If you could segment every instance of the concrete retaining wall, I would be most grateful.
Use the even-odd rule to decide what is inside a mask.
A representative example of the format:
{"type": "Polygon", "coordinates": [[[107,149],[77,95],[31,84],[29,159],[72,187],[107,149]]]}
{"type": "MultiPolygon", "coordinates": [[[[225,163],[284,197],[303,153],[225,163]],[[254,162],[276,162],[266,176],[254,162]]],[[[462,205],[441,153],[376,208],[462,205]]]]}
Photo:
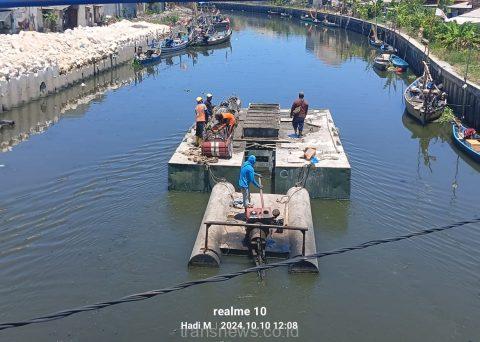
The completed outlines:
{"type": "MultiPolygon", "coordinates": [[[[467,82],[464,90],[465,83],[462,76],[456,73],[451,65],[434,57],[430,56],[430,67],[431,73],[437,83],[442,83],[448,95],[448,101],[454,111],[457,115],[461,116],[463,111],[464,97],[465,99],[465,119],[468,124],[480,130],[480,86],[472,82],[467,82]]],[[[408,62],[415,73],[420,74],[423,72],[422,60],[426,57],[424,46],[411,37],[397,31],[393,31],[381,25],[378,25],[378,33],[381,39],[386,37],[389,43],[395,42],[395,47],[399,50],[398,54],[408,62]]],[[[214,3],[218,8],[226,10],[236,10],[257,13],[266,13],[270,10],[286,12],[297,18],[309,12],[306,10],[287,8],[282,8],[274,6],[233,3],[214,3]]],[[[323,20],[323,17],[327,17],[329,21],[334,21],[344,28],[364,35],[368,35],[373,23],[351,17],[327,13],[319,13],[319,19],[323,20]]]]}
{"type": "Polygon", "coordinates": [[[152,35],[146,35],[136,41],[128,43],[120,47],[116,54],[112,54],[99,61],[96,61],[90,64],[80,68],[72,70],[64,74],[60,74],[57,67],[49,67],[32,74],[23,75],[0,83],[0,113],[22,105],[34,100],[56,93],[72,85],[83,82],[92,77],[132,60],[135,52],[138,47],[146,49],[149,42],[156,37],[153,33],[152,35]]]}

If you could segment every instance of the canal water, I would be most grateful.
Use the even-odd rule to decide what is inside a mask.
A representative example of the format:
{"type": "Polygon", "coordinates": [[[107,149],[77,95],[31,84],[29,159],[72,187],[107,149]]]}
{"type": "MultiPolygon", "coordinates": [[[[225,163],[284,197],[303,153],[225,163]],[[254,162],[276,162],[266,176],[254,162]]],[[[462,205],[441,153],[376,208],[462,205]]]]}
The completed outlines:
{"type": "MultiPolygon", "coordinates": [[[[187,269],[187,263],[209,194],[167,192],[167,162],[193,120],[194,98],[211,91],[216,102],[233,94],[248,102],[277,102],[287,108],[301,89],[313,108],[330,108],[352,165],[351,201],[312,201],[317,249],[323,251],[472,218],[479,215],[479,168],[452,145],[448,127],[434,124],[424,128],[405,115],[402,93],[414,75],[379,74],[370,65],[374,53],[363,36],[341,30],[310,27],[293,20],[234,14],[231,44],[173,57],[136,75],[128,66],[69,91],[0,115],[17,120],[17,128],[0,132],[4,153],[0,153],[0,321],[18,320],[216,274],[242,269],[252,265],[246,258],[227,257],[219,270],[187,269]]],[[[203,285],[144,301],[77,315],[58,321],[0,332],[0,341],[154,341],[181,340],[180,322],[222,321],[213,315],[214,308],[267,308],[267,316],[226,319],[232,321],[298,322],[300,341],[474,341],[480,339],[480,227],[471,225],[439,234],[320,259],[320,275],[289,275],[285,269],[270,270],[262,283],[254,273],[225,283],[203,285]]]]}

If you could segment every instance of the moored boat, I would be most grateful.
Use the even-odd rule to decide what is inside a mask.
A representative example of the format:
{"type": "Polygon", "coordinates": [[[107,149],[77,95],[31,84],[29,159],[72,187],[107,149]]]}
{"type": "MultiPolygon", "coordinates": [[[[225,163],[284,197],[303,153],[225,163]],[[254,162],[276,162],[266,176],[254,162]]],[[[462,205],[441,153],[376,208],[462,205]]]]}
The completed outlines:
{"type": "Polygon", "coordinates": [[[378,39],[379,38],[374,38],[370,37],[369,40],[369,44],[374,47],[379,48],[384,44],[383,41],[378,39]]]}
{"type": "Polygon", "coordinates": [[[454,122],[452,125],[452,134],[453,140],[457,147],[463,151],[476,161],[480,163],[480,135],[472,128],[468,128],[462,125],[461,122],[454,122]]]}
{"type": "Polygon", "coordinates": [[[309,13],[309,14],[302,15],[300,16],[300,20],[306,22],[314,24],[320,24],[321,22],[313,13],[309,13]]]}
{"type": "Polygon", "coordinates": [[[186,38],[181,39],[177,39],[167,38],[162,42],[161,47],[161,56],[166,55],[173,52],[177,52],[183,50],[187,48],[189,44],[189,40],[186,38]]]}
{"type": "Polygon", "coordinates": [[[391,64],[390,59],[390,55],[386,54],[381,54],[377,56],[376,56],[373,63],[374,67],[378,69],[378,70],[385,71],[390,65],[391,64]]]}
{"type": "Polygon", "coordinates": [[[397,51],[393,46],[386,43],[384,43],[380,46],[379,50],[383,53],[396,53],[397,51]]]}
{"type": "Polygon", "coordinates": [[[221,15],[217,15],[212,18],[214,27],[217,28],[227,28],[227,30],[230,26],[230,19],[229,17],[225,17],[221,15]]]}
{"type": "Polygon", "coordinates": [[[407,62],[397,55],[393,54],[391,54],[390,57],[390,61],[394,67],[401,69],[402,71],[406,71],[408,69],[409,65],[407,62]]]}
{"type": "Polygon", "coordinates": [[[146,51],[147,52],[143,52],[142,53],[141,48],[135,56],[135,61],[137,61],[140,65],[144,66],[147,65],[152,64],[159,61],[161,57],[161,49],[159,48],[151,48],[146,51]]]}
{"type": "Polygon", "coordinates": [[[197,37],[197,38],[192,41],[191,46],[210,46],[224,43],[230,40],[232,34],[232,30],[230,28],[229,30],[222,32],[216,32],[212,34],[197,37]]]}
{"type": "Polygon", "coordinates": [[[434,83],[429,71],[428,65],[424,62],[424,73],[405,89],[404,96],[407,112],[411,115],[419,120],[423,124],[433,121],[439,118],[443,112],[447,103],[446,98],[446,94],[440,90],[436,84],[434,83]]]}
{"type": "Polygon", "coordinates": [[[339,25],[334,22],[330,22],[325,16],[325,19],[319,23],[321,23],[321,25],[328,27],[339,27],[339,25]]]}

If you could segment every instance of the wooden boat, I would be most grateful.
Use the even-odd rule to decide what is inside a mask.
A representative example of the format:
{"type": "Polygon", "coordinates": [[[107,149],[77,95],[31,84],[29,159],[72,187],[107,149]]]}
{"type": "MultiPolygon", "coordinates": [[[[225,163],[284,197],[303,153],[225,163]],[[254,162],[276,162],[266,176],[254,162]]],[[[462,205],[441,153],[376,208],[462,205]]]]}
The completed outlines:
{"type": "Polygon", "coordinates": [[[13,127],[15,124],[15,122],[11,120],[0,120],[0,129],[2,129],[4,127],[13,127]]]}
{"type": "Polygon", "coordinates": [[[379,49],[382,53],[396,53],[397,51],[394,47],[386,43],[385,43],[381,45],[379,49]]]}
{"type": "Polygon", "coordinates": [[[331,27],[335,28],[340,27],[339,25],[334,22],[330,22],[326,17],[324,20],[320,22],[320,24],[327,27],[331,27]]]}
{"type": "Polygon", "coordinates": [[[230,20],[229,17],[225,17],[221,15],[217,15],[212,18],[213,20],[213,24],[215,28],[229,28],[230,24],[230,20]]]}
{"type": "Polygon", "coordinates": [[[383,41],[378,39],[379,38],[371,38],[370,36],[369,40],[369,44],[374,47],[376,48],[380,48],[384,43],[383,41]]]}
{"type": "Polygon", "coordinates": [[[390,59],[390,55],[388,54],[381,54],[377,56],[376,56],[374,60],[373,66],[379,70],[384,71],[391,65],[390,59]]]}
{"type": "Polygon", "coordinates": [[[162,56],[166,55],[170,53],[177,52],[183,50],[187,48],[189,44],[189,40],[187,39],[175,39],[167,38],[162,42],[161,47],[161,54],[162,56]]]}
{"type": "Polygon", "coordinates": [[[440,117],[447,103],[446,98],[446,94],[442,92],[434,82],[429,71],[428,65],[424,62],[424,73],[405,89],[404,96],[407,112],[411,115],[419,120],[423,124],[436,120],[440,117]]]}
{"type": "Polygon", "coordinates": [[[190,44],[193,46],[210,46],[224,43],[230,40],[232,34],[232,30],[231,29],[227,30],[228,31],[218,33],[218,32],[211,35],[207,35],[202,37],[198,37],[190,44]]]}
{"type": "Polygon", "coordinates": [[[159,61],[160,61],[161,57],[162,50],[159,48],[151,48],[144,52],[144,53],[140,50],[135,57],[135,59],[139,64],[143,66],[155,63],[159,61]]]}
{"type": "Polygon", "coordinates": [[[280,12],[276,11],[269,10],[266,12],[270,15],[280,15],[280,12]]]}
{"type": "Polygon", "coordinates": [[[407,62],[398,56],[394,54],[391,54],[390,57],[390,61],[394,67],[401,69],[402,71],[406,71],[408,69],[409,65],[407,62]]]}
{"type": "Polygon", "coordinates": [[[314,24],[319,24],[322,22],[316,18],[314,18],[308,15],[302,15],[300,18],[300,20],[306,22],[314,24]]]}
{"type": "Polygon", "coordinates": [[[476,161],[480,163],[480,135],[475,132],[475,130],[467,128],[459,122],[454,122],[452,125],[452,134],[453,140],[457,147],[463,151],[476,161]]]}

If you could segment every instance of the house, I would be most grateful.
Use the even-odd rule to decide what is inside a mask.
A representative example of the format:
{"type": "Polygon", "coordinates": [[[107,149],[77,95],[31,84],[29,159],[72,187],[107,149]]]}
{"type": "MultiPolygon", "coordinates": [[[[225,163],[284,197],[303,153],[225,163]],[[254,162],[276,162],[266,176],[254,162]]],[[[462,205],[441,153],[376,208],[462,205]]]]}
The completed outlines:
{"type": "Polygon", "coordinates": [[[133,18],[142,13],[146,10],[146,5],[143,3],[117,3],[113,4],[104,4],[105,10],[105,15],[116,17],[133,18]]]}
{"type": "Polygon", "coordinates": [[[462,24],[466,22],[470,22],[475,24],[480,25],[480,8],[477,8],[477,9],[449,19],[449,21],[455,21],[459,24],[462,24]]]}

